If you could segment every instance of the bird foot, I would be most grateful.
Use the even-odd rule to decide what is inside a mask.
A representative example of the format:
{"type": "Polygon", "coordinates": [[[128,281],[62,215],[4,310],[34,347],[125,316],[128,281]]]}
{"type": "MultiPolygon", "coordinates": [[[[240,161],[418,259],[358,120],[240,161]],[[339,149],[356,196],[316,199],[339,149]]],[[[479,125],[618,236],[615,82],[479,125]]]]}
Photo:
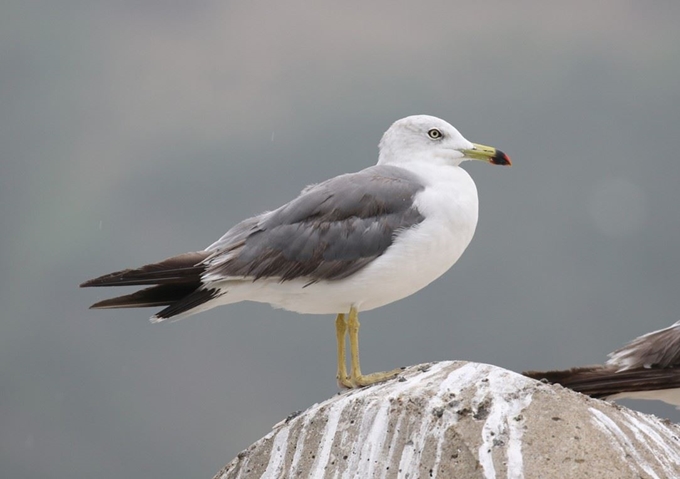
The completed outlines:
{"type": "Polygon", "coordinates": [[[360,388],[387,381],[388,380],[393,379],[403,372],[404,367],[390,371],[384,372],[378,372],[364,375],[362,374],[354,374],[350,377],[337,377],[339,387],[349,389],[353,389],[360,388]]]}

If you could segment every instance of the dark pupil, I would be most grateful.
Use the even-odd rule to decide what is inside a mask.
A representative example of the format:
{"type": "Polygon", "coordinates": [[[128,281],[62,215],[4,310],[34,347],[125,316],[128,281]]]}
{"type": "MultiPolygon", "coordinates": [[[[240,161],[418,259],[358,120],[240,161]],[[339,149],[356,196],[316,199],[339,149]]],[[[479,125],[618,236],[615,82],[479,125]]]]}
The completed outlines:
{"type": "Polygon", "coordinates": [[[438,138],[440,136],[440,132],[437,130],[431,130],[430,132],[430,136],[434,138],[438,138]]]}

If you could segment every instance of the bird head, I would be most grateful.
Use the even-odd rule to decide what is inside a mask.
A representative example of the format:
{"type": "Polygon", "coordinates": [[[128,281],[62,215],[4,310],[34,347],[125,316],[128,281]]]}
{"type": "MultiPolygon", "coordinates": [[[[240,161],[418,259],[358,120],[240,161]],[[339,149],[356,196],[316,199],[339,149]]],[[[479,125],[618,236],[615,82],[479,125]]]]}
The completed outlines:
{"type": "Polygon", "coordinates": [[[464,160],[479,160],[498,165],[511,165],[511,160],[506,154],[495,148],[473,143],[464,138],[457,129],[444,120],[429,115],[414,115],[396,121],[384,134],[379,145],[379,159],[378,164],[397,164],[411,161],[415,158],[419,159],[428,158],[435,162],[441,162],[457,166],[464,160]]]}

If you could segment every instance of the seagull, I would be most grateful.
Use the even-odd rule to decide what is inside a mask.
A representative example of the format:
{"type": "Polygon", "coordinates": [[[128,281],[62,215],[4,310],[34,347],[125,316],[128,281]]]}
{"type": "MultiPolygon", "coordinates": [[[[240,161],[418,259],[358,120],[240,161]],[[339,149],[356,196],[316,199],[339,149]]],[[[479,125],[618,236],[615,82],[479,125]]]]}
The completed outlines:
{"type": "Polygon", "coordinates": [[[680,408],[680,320],[669,327],[651,332],[638,337],[621,348],[609,353],[609,360],[603,365],[586,366],[547,372],[529,371],[522,374],[537,379],[544,379],[551,383],[555,383],[593,397],[607,400],[626,399],[641,399],[662,401],[680,408]]]}
{"type": "Polygon", "coordinates": [[[165,307],[151,318],[152,323],[180,319],[218,306],[244,301],[255,301],[303,314],[336,314],[337,382],[343,388],[359,388],[396,377],[402,369],[362,375],[359,358],[359,311],[368,311],[402,299],[420,290],[446,272],[460,257],[472,239],[478,220],[478,196],[474,181],[460,165],[464,160],[479,160],[498,165],[511,165],[511,159],[500,150],[468,141],[449,123],[433,116],[415,115],[398,120],[387,130],[380,141],[377,165],[306,187],[298,197],[276,209],[247,219],[237,224],[204,250],[182,254],[138,268],[118,271],[84,282],[80,287],[148,286],[134,293],[101,301],[90,307],[94,309],[151,307],[165,307]],[[350,374],[346,364],[346,336],[350,344],[350,374]]]}

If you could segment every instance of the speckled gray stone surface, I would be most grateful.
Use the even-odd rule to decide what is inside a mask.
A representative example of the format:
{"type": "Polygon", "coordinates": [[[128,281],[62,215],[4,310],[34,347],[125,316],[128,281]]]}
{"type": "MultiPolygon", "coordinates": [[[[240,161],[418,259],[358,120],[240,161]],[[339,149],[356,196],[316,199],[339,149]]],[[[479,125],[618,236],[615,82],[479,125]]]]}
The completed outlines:
{"type": "Polygon", "coordinates": [[[276,425],[270,433],[241,453],[216,475],[216,479],[285,478],[537,478],[680,478],[680,428],[653,417],[609,403],[592,399],[561,387],[543,384],[507,370],[484,364],[461,362],[441,362],[407,368],[400,378],[364,389],[342,393],[276,425]]]}

